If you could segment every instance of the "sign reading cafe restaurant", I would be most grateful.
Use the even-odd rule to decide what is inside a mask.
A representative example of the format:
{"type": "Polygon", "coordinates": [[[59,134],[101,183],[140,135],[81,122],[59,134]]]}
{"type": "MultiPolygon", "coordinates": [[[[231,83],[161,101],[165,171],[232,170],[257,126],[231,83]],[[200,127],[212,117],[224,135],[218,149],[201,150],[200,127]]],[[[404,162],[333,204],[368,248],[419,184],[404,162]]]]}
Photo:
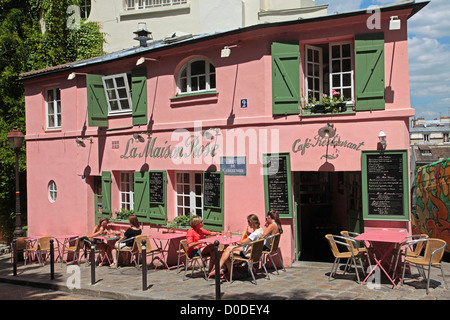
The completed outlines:
{"type": "MultiPolygon", "coordinates": [[[[301,155],[304,155],[307,149],[311,148],[331,146],[336,147],[341,147],[356,150],[354,151],[359,151],[362,146],[364,145],[364,141],[355,143],[347,140],[342,141],[339,135],[337,134],[331,139],[327,138],[317,135],[312,139],[307,137],[302,144],[302,139],[295,140],[292,146],[292,151],[295,153],[301,152],[301,155]]],[[[334,159],[338,157],[338,155],[335,156],[325,155],[321,157],[325,157],[334,159]]]]}

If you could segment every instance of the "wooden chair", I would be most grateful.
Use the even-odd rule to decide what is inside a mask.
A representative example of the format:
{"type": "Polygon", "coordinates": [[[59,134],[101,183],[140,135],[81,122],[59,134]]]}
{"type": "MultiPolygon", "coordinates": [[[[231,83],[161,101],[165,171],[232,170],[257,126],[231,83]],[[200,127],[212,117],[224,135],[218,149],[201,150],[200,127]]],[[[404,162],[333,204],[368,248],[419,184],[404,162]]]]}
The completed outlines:
{"type": "Polygon", "coordinates": [[[348,259],[344,271],[344,275],[346,271],[350,261],[353,263],[357,277],[358,283],[360,283],[358,268],[357,263],[356,265],[356,260],[359,260],[361,268],[365,275],[363,264],[362,266],[361,258],[364,253],[359,251],[356,255],[352,247],[356,246],[355,241],[346,237],[328,234],[324,236],[328,241],[333,255],[335,258],[332,268],[330,272],[329,279],[335,274],[339,266],[340,259],[348,259]],[[347,250],[343,252],[339,250],[338,245],[346,247],[347,250]],[[352,246],[347,243],[347,241],[354,242],[352,246]],[[339,241],[334,238],[340,239],[344,241],[339,241]]]}
{"type": "Polygon", "coordinates": [[[37,239],[37,242],[35,247],[27,249],[27,253],[29,252],[33,252],[37,255],[39,263],[43,265],[44,267],[44,263],[42,260],[42,253],[50,253],[50,240],[53,238],[49,236],[47,237],[42,237],[37,239]]]}
{"type": "Polygon", "coordinates": [[[403,285],[405,272],[405,268],[407,263],[423,270],[428,266],[428,275],[429,276],[425,277],[425,272],[422,273],[427,281],[426,293],[429,294],[429,288],[431,271],[431,267],[440,268],[442,276],[446,289],[448,289],[447,283],[445,277],[441,263],[445,249],[447,244],[444,240],[432,238],[423,238],[414,241],[408,245],[405,249],[406,256],[405,261],[403,268],[401,284],[403,285]],[[425,246],[425,251],[423,256],[412,257],[407,254],[408,247],[413,247],[420,242],[424,242],[425,246]]]}
{"type": "Polygon", "coordinates": [[[206,263],[207,259],[203,258],[201,254],[192,258],[191,259],[187,253],[188,251],[187,239],[183,239],[185,240],[181,240],[179,246],[180,246],[179,255],[179,259],[183,254],[186,257],[185,270],[183,277],[183,281],[186,280],[186,273],[189,266],[193,267],[192,268],[191,275],[192,278],[196,264],[200,267],[204,274],[205,280],[208,280],[206,269],[206,263]]]}
{"type": "Polygon", "coordinates": [[[270,247],[269,250],[264,250],[262,251],[263,257],[268,256],[270,259],[274,267],[277,274],[279,274],[278,270],[274,261],[272,257],[273,256],[277,256],[279,260],[284,271],[286,272],[286,270],[282,261],[281,257],[279,256],[278,249],[281,236],[281,234],[277,233],[266,238],[266,243],[268,239],[271,239],[270,247]]]}
{"type": "MultiPolygon", "coordinates": [[[[138,255],[137,262],[136,266],[138,267],[140,258],[142,255],[142,241],[145,240],[146,242],[146,253],[147,255],[151,254],[152,258],[152,261],[153,263],[154,255],[156,252],[160,252],[160,249],[158,248],[153,248],[149,239],[146,235],[140,235],[136,237],[136,243],[138,251],[138,255]]],[[[155,271],[157,267],[158,266],[155,266],[155,271]]]]}
{"type": "Polygon", "coordinates": [[[253,264],[261,263],[265,271],[267,277],[270,281],[270,278],[263,260],[262,255],[265,239],[261,239],[242,245],[235,247],[244,249],[247,246],[251,246],[251,250],[250,257],[245,259],[238,255],[233,254],[231,257],[232,261],[231,263],[230,282],[234,281],[233,280],[233,271],[235,262],[246,262],[249,270],[256,285],[257,284],[255,276],[253,272],[253,264]]]}

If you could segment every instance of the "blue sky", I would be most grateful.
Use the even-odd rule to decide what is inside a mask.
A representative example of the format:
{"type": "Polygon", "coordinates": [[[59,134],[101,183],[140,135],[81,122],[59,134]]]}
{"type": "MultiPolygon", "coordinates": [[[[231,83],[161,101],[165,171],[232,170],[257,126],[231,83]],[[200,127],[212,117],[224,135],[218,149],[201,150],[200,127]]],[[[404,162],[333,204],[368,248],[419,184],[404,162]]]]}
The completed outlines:
{"type": "MultiPolygon", "coordinates": [[[[450,0],[431,0],[428,5],[414,16],[408,20],[408,40],[409,62],[411,97],[411,105],[416,111],[415,117],[423,117],[429,120],[443,116],[450,116],[450,0]]],[[[316,5],[329,4],[328,13],[333,14],[337,12],[341,13],[368,8],[373,5],[384,5],[399,2],[395,0],[316,0],[316,5]]],[[[421,0],[415,2],[426,2],[421,0]]]]}

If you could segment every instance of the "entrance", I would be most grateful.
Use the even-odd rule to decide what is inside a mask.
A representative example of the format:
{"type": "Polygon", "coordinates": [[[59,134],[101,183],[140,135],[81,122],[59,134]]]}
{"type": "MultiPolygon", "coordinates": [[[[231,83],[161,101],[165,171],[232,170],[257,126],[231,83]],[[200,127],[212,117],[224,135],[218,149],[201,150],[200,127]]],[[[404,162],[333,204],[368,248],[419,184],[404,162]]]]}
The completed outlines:
{"type": "Polygon", "coordinates": [[[363,227],[362,212],[361,189],[361,172],[294,172],[294,196],[297,206],[297,248],[299,260],[310,261],[334,261],[328,242],[325,238],[326,234],[340,235],[340,231],[345,230],[361,233],[363,227]]]}

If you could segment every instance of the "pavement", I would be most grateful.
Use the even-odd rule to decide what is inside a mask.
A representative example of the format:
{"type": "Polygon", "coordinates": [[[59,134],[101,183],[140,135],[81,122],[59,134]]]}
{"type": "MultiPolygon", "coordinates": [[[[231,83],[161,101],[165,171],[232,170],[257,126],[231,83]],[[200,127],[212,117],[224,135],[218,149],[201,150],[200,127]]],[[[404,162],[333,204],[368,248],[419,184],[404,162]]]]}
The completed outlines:
{"type": "MultiPolygon", "coordinates": [[[[95,267],[95,283],[91,285],[91,268],[87,266],[84,261],[80,265],[55,263],[53,280],[50,276],[50,263],[41,266],[37,263],[28,264],[18,263],[17,276],[13,276],[13,269],[9,253],[5,253],[0,256],[0,282],[23,285],[67,292],[78,295],[90,296],[101,299],[130,300],[186,301],[188,302],[214,300],[216,296],[216,287],[214,278],[206,282],[201,273],[195,272],[193,277],[189,277],[183,282],[183,270],[178,273],[176,268],[171,270],[159,268],[156,271],[150,265],[147,274],[147,288],[143,291],[142,271],[133,266],[128,266],[117,268],[95,267]]],[[[273,269],[269,269],[270,280],[265,277],[264,272],[258,272],[256,285],[250,281],[251,277],[241,277],[232,283],[223,281],[220,286],[221,301],[239,301],[247,303],[251,301],[312,300],[450,300],[450,290],[445,289],[439,269],[432,269],[430,293],[426,294],[426,282],[419,279],[417,269],[413,269],[411,274],[406,274],[404,286],[398,285],[398,289],[394,288],[387,279],[381,277],[380,281],[370,281],[369,285],[356,283],[356,274],[351,271],[343,275],[342,267],[330,282],[328,278],[332,263],[298,261],[284,271],[280,270],[278,275],[273,269]]],[[[445,278],[450,285],[450,262],[443,262],[445,278]]]]}

